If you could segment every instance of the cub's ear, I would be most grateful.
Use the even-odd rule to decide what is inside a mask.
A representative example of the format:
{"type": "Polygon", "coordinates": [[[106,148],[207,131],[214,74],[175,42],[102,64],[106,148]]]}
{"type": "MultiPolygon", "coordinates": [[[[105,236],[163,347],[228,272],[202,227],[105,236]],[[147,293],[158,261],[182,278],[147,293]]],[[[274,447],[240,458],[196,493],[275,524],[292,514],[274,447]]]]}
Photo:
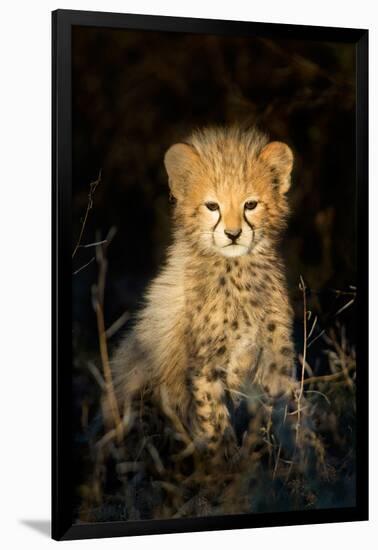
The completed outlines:
{"type": "Polygon", "coordinates": [[[262,150],[259,156],[270,168],[273,185],[277,186],[281,193],[285,193],[289,190],[291,183],[291,173],[293,165],[293,154],[290,148],[285,143],[279,142],[269,142],[262,150]]]}
{"type": "Polygon", "coordinates": [[[195,170],[198,165],[199,158],[197,153],[192,146],[183,143],[179,143],[171,146],[166,153],[164,159],[165,168],[168,174],[170,190],[175,198],[179,200],[183,198],[188,178],[195,170]]]}

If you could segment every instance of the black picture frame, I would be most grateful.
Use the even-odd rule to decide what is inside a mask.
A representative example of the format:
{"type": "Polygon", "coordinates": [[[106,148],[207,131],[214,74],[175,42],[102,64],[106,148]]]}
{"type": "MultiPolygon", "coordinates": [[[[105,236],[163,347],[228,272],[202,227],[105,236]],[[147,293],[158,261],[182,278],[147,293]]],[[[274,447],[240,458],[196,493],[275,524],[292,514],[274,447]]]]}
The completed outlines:
{"type": "Polygon", "coordinates": [[[52,499],[52,538],[62,540],[195,531],[354,521],[368,520],[368,34],[368,30],[214,20],[78,11],[58,10],[52,13],[52,256],[52,499]],[[354,43],[356,48],[356,162],[358,237],[358,285],[357,312],[359,321],[357,339],[357,363],[363,367],[357,370],[357,504],[354,508],[306,510],[291,512],[252,514],[199,518],[81,524],[73,524],[72,510],[73,492],[71,471],[71,429],[72,425],[71,386],[71,185],[72,172],[71,83],[71,30],[74,25],[127,29],[246,36],[258,36],[354,43]]]}

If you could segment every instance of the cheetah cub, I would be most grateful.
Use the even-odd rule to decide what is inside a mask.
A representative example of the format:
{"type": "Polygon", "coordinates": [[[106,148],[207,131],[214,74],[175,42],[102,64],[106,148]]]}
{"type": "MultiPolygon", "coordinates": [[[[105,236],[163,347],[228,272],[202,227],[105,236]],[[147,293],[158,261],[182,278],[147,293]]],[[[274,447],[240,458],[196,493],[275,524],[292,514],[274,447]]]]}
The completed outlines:
{"type": "Polygon", "coordinates": [[[137,317],[135,326],[116,351],[112,364],[117,395],[126,415],[133,399],[147,391],[163,411],[172,411],[198,447],[214,455],[226,439],[235,438],[231,425],[228,403],[229,399],[241,394],[249,383],[260,389],[263,396],[274,399],[284,395],[293,395],[296,385],[293,375],[294,353],[292,338],[292,311],[289,304],[282,262],[277,251],[277,244],[288,214],[287,194],[293,162],[293,154],[288,146],[280,142],[268,142],[266,137],[255,129],[246,131],[233,127],[203,129],[192,134],[186,142],[171,145],[164,158],[171,193],[176,199],[174,214],[174,239],[165,264],[147,289],[144,307],[137,317]]]}

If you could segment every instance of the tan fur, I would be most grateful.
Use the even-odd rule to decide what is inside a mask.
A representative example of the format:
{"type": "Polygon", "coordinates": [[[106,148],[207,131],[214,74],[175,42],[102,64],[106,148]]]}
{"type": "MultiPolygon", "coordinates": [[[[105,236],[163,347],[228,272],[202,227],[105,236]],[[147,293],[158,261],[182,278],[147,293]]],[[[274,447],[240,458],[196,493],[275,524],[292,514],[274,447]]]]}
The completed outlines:
{"type": "Polygon", "coordinates": [[[166,154],[165,161],[172,193],[177,199],[174,217],[174,242],[168,253],[166,264],[150,285],[145,296],[145,306],[138,316],[135,327],[121,344],[112,361],[118,397],[126,410],[134,397],[146,390],[159,404],[164,396],[163,410],[168,407],[177,414],[196,442],[201,442],[208,450],[218,447],[222,441],[234,438],[225,401],[228,395],[236,399],[250,383],[261,385],[261,393],[274,397],[281,393],[291,393],[296,386],[293,377],[292,311],[289,304],[282,264],[276,249],[276,243],[284,227],[288,211],[286,192],[290,185],[292,154],[287,146],[279,142],[268,143],[267,138],[255,130],[244,132],[237,128],[196,131],[185,143],[172,146],[166,154]],[[234,245],[226,235],[225,230],[242,231],[234,245]],[[218,203],[219,210],[212,212],[205,205],[208,201],[218,203]],[[257,207],[246,211],[247,201],[257,201],[257,207]]]}

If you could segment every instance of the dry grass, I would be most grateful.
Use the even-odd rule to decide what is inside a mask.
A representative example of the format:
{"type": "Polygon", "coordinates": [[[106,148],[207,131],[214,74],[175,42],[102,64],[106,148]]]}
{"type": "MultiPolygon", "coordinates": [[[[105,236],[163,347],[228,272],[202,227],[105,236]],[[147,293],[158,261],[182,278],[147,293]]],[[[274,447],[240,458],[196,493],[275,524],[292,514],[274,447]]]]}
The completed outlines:
{"type": "MultiPolygon", "coordinates": [[[[102,420],[96,436],[89,441],[88,448],[91,474],[80,487],[79,521],[101,521],[169,518],[299,509],[348,505],[354,497],[354,456],[353,445],[354,421],[355,355],[347,340],[344,328],[336,322],[327,332],[317,329],[327,363],[327,371],[316,375],[307,361],[308,342],[315,330],[317,319],[307,308],[307,289],[302,277],[300,283],[303,306],[303,349],[298,358],[300,366],[299,389],[294,400],[267,401],[258,387],[252,385],[241,394],[242,404],[234,413],[234,423],[238,433],[240,445],[238,458],[229,457],[224,468],[213,471],[203,454],[198,452],[181,422],[162,395],[161,411],[152,403],[149,395],[142,395],[129,412],[121,417],[113,388],[108,354],[107,335],[103,314],[104,292],[107,266],[106,251],[112,237],[112,232],[97,245],[98,281],[92,293],[97,322],[101,367],[91,362],[88,366],[102,393],[102,420]]],[[[82,415],[88,431],[88,413],[83,409],[82,415]]],[[[117,329],[117,325],[110,332],[112,336],[117,329]]]]}

